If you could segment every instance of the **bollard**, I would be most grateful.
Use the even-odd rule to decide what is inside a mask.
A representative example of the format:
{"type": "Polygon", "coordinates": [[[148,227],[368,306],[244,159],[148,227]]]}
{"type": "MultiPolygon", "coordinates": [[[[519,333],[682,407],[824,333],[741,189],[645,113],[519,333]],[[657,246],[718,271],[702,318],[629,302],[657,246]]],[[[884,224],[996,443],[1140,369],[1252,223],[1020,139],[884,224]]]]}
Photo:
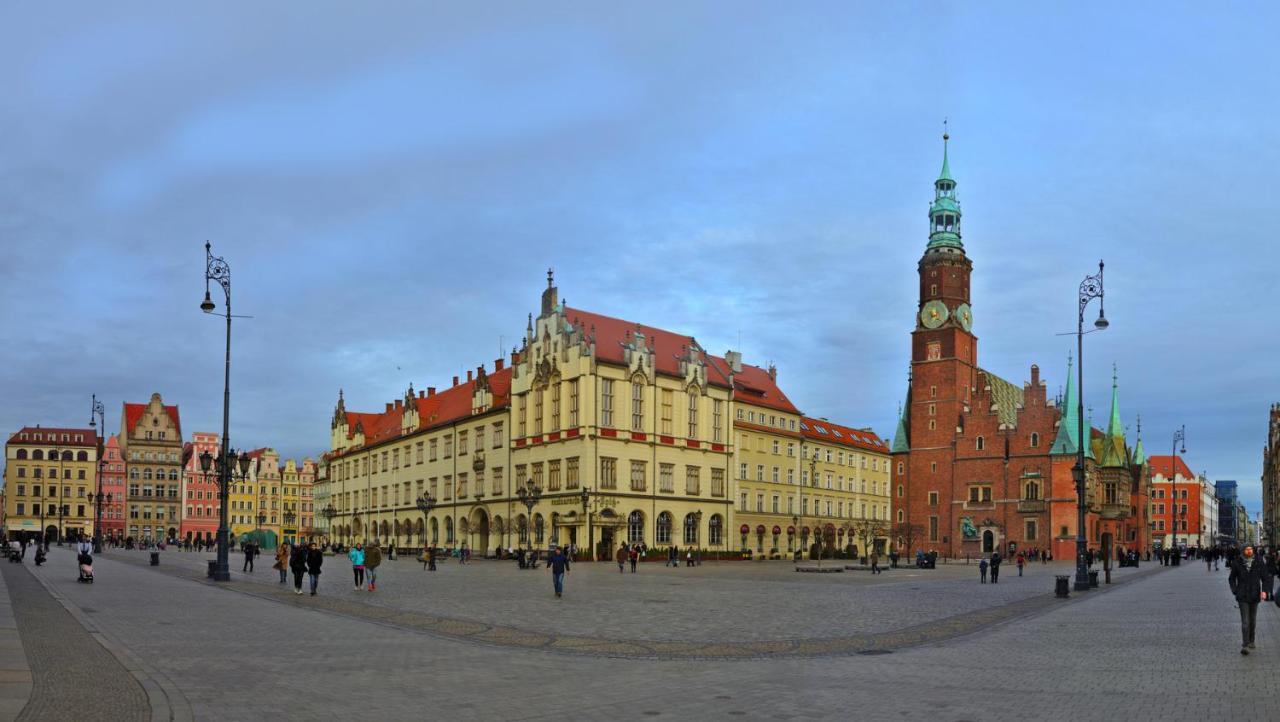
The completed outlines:
{"type": "Polygon", "coordinates": [[[1055,593],[1058,598],[1068,598],[1070,593],[1070,577],[1067,575],[1055,575],[1055,593]]]}
{"type": "Polygon", "coordinates": [[[159,566],[159,552],[150,552],[150,566],[159,566]]]}

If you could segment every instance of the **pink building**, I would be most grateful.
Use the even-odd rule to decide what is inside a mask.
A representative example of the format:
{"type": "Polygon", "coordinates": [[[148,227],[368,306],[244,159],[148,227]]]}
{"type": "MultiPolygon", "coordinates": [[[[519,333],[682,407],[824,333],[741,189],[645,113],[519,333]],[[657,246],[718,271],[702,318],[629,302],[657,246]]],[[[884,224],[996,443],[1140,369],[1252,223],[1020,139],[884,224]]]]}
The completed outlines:
{"type": "Polygon", "coordinates": [[[184,445],[183,456],[183,503],[179,537],[182,542],[202,540],[207,544],[215,541],[219,520],[219,508],[217,474],[213,467],[207,474],[202,471],[199,458],[205,451],[216,457],[220,451],[220,437],[217,433],[195,432],[192,436],[192,441],[184,445]]]}
{"type": "Polygon", "coordinates": [[[103,462],[101,469],[101,487],[98,493],[102,493],[101,514],[101,537],[104,541],[114,539],[122,544],[125,534],[126,464],[119,451],[118,438],[114,433],[104,445],[103,462]]]}

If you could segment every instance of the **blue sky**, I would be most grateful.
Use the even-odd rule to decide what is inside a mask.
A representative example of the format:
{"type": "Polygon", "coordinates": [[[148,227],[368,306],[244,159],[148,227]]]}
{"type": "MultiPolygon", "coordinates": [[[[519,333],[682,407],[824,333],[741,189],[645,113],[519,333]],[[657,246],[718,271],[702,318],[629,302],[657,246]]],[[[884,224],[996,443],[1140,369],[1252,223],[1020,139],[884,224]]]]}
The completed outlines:
{"type": "Polygon", "coordinates": [[[315,455],[328,446],[328,423],[339,386],[353,409],[375,409],[414,386],[439,385],[515,345],[551,265],[570,304],[693,334],[712,351],[741,347],[750,363],[778,363],[781,384],[806,412],[890,434],[904,389],[927,204],[940,163],[942,118],[949,118],[967,250],[975,264],[973,302],[982,365],[1017,383],[1038,363],[1052,390],[1063,384],[1078,282],[1106,258],[1109,330],[1086,338],[1086,397],[1102,424],[1115,362],[1126,424],[1141,413],[1148,452],[1167,454],[1173,428],[1186,423],[1191,467],[1240,482],[1242,495],[1255,511],[1268,403],[1277,400],[1274,170],[1280,166],[1280,88],[1270,43],[1278,12],[1258,4],[1125,3],[1072,5],[893,3],[653,3],[622,8],[589,3],[453,5],[391,2],[358,11],[343,3],[226,4],[219,7],[6,5],[0,17],[0,340],[3,344],[1,426],[84,423],[91,392],[108,401],[114,430],[123,400],[144,400],[155,390],[182,407],[186,431],[221,428],[222,327],[199,312],[205,239],[233,265],[236,310],[255,317],[235,325],[232,444],[274,446],[287,456],[315,455]]]}

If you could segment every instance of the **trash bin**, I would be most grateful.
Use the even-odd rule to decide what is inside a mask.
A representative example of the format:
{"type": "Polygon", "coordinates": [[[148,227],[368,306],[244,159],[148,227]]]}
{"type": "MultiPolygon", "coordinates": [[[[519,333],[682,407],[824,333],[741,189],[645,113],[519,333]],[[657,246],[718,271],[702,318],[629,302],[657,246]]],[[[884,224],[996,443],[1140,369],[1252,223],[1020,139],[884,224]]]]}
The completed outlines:
{"type": "Polygon", "coordinates": [[[207,577],[211,579],[215,578],[215,574],[217,563],[216,559],[212,560],[207,560],[207,577]]]}
{"type": "Polygon", "coordinates": [[[1055,575],[1055,595],[1060,598],[1065,598],[1069,597],[1070,589],[1070,575],[1055,575]]]}
{"type": "Polygon", "coordinates": [[[159,566],[159,552],[150,552],[150,566],[159,566]]]}
{"type": "Polygon", "coordinates": [[[1098,577],[1099,572],[1096,570],[1091,570],[1088,572],[1089,584],[1090,588],[1095,588],[1099,586],[1099,582],[1098,577]]]}

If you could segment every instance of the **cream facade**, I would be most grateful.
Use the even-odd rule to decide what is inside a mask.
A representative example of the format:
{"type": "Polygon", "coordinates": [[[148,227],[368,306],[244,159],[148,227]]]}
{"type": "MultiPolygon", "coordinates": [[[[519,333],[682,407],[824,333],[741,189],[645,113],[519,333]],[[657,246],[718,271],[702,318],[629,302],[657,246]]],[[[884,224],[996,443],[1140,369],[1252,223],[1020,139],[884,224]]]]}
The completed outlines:
{"type": "Polygon", "coordinates": [[[154,393],[147,404],[124,403],[119,441],[121,454],[125,459],[127,471],[127,536],[138,542],[155,542],[177,539],[182,509],[181,486],[183,443],[178,406],[165,406],[160,394],[154,393]]]}
{"type": "Polygon", "coordinates": [[[45,538],[50,541],[77,539],[80,534],[92,535],[94,519],[93,496],[95,492],[98,452],[98,438],[94,429],[59,428],[35,426],[24,428],[10,436],[5,446],[4,493],[5,529],[9,540],[45,538]]]}

